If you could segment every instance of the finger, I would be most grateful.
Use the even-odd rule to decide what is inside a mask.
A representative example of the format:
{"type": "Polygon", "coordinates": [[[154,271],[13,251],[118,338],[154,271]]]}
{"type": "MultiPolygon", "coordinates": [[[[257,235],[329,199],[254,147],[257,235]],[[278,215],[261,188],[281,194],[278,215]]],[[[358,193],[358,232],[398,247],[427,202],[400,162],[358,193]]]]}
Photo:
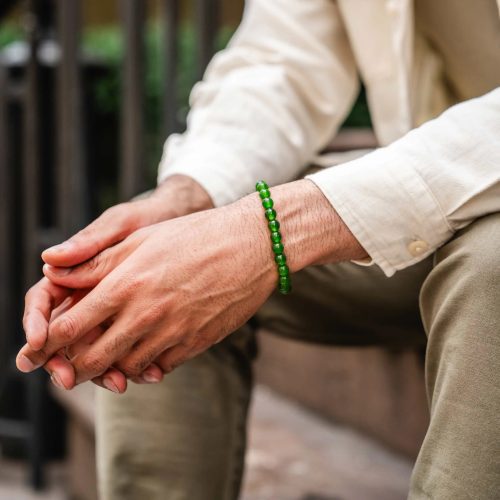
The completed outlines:
{"type": "Polygon", "coordinates": [[[42,259],[50,265],[58,267],[65,267],[77,265],[93,257],[103,250],[120,241],[147,222],[147,199],[137,202],[125,203],[112,207],[104,212],[101,216],[85,228],[63,243],[45,250],[42,254],[42,259]]]}
{"type": "Polygon", "coordinates": [[[120,243],[104,250],[100,252],[85,262],[73,267],[56,267],[46,263],[43,267],[43,273],[50,281],[60,286],[77,289],[86,288],[93,288],[132,253],[143,240],[137,237],[133,238],[128,238],[120,243]]]}
{"type": "Polygon", "coordinates": [[[31,348],[36,351],[42,348],[46,342],[47,336],[48,325],[53,309],[60,305],[70,295],[72,291],[53,284],[47,278],[43,278],[28,291],[25,297],[25,307],[23,319],[23,325],[26,335],[27,341],[31,348]]]}
{"type": "Polygon", "coordinates": [[[92,379],[92,382],[99,386],[117,394],[121,394],[125,392],[127,388],[127,379],[120,371],[115,368],[111,367],[101,376],[96,377],[92,379]]]}
{"type": "Polygon", "coordinates": [[[87,333],[116,313],[118,305],[117,301],[120,296],[119,287],[102,282],[69,310],[65,312],[51,322],[49,326],[47,342],[42,349],[35,351],[27,344],[21,349],[16,360],[19,370],[26,372],[32,371],[46,363],[51,356],[61,348],[73,344],[87,333]]]}
{"type": "MultiPolygon", "coordinates": [[[[126,355],[120,356],[114,364],[117,368],[129,378],[133,380],[141,378],[141,376],[153,363],[162,352],[178,344],[180,339],[177,335],[173,334],[167,330],[155,336],[147,336],[137,342],[127,351],[126,355]]],[[[147,371],[146,377],[150,377],[150,381],[145,378],[141,381],[149,383],[153,383],[161,381],[155,368],[155,364],[151,371],[147,371]]]]}
{"type": "Polygon", "coordinates": [[[177,345],[164,351],[155,361],[166,375],[188,360],[191,359],[205,350],[200,348],[194,348],[186,344],[177,344],[177,345]]]}
{"type": "Polygon", "coordinates": [[[64,350],[65,355],[69,361],[72,361],[75,357],[81,353],[86,351],[89,347],[92,344],[102,335],[105,330],[100,324],[99,326],[93,329],[76,342],[75,343],[65,347],[64,350]]]}
{"type": "MultiPolygon", "coordinates": [[[[73,388],[76,384],[76,379],[73,365],[66,359],[59,355],[54,355],[43,368],[51,375],[51,382],[57,387],[68,390],[73,388]]],[[[127,385],[127,381],[125,376],[115,368],[111,367],[105,374],[92,380],[94,383],[115,393],[122,393],[126,391],[127,385]]],[[[161,371],[157,366],[156,369],[161,371]]]]}
{"type": "Polygon", "coordinates": [[[148,352],[141,357],[141,362],[130,369],[130,364],[122,362],[130,358],[130,353],[136,351],[136,345],[142,345],[147,342],[137,343],[144,333],[139,326],[141,321],[132,321],[129,314],[122,317],[116,320],[111,327],[107,330],[90,346],[75,357],[72,361],[76,374],[78,383],[94,378],[113,365],[128,378],[139,377],[144,370],[148,367],[157,355],[169,345],[166,341],[158,341],[148,346],[148,352]]]}
{"type": "Polygon", "coordinates": [[[89,291],[89,289],[83,289],[79,290],[71,290],[71,294],[56,307],[52,312],[50,316],[49,324],[62,314],[69,310],[85,296],[89,291]]]}
{"type": "Polygon", "coordinates": [[[55,355],[44,365],[44,369],[50,374],[52,383],[58,388],[68,390],[73,388],[75,384],[75,375],[73,367],[68,360],[59,355],[55,355]]]}
{"type": "Polygon", "coordinates": [[[156,363],[152,363],[149,367],[145,369],[139,377],[132,379],[133,382],[140,384],[150,384],[162,382],[164,375],[163,371],[156,363]]]}

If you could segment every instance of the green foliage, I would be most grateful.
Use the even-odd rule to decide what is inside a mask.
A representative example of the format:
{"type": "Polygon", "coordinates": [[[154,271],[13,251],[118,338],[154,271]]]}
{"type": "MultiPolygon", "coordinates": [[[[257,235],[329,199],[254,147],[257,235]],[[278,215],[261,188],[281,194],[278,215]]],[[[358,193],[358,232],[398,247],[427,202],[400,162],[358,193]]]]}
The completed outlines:
{"type": "MultiPolygon", "coordinates": [[[[144,51],[145,59],[145,74],[144,78],[146,135],[145,140],[149,177],[153,176],[156,170],[164,139],[161,128],[164,93],[164,85],[165,63],[163,47],[163,34],[161,25],[156,22],[149,24],[146,30],[144,51]]],[[[123,38],[120,28],[115,26],[86,29],[83,35],[83,45],[85,54],[90,58],[100,60],[108,69],[106,75],[94,82],[92,92],[100,111],[107,113],[119,113],[121,90],[121,66],[124,54],[123,38]]],[[[190,91],[197,79],[196,64],[196,40],[194,28],[189,24],[184,24],[179,28],[178,51],[178,64],[176,80],[178,119],[183,125],[188,112],[190,91]]],[[[216,49],[220,50],[226,45],[233,32],[231,28],[221,28],[216,40],[216,49]]]]}
{"type": "Polygon", "coordinates": [[[13,42],[23,39],[23,33],[20,27],[13,23],[7,23],[0,26],[0,49],[13,42]]]}
{"type": "MultiPolygon", "coordinates": [[[[85,53],[93,58],[98,58],[111,69],[108,76],[100,80],[95,89],[95,94],[100,106],[105,110],[117,110],[119,105],[121,76],[120,69],[124,52],[122,33],[117,26],[108,26],[88,29],[84,32],[83,45],[85,53]]],[[[159,23],[150,23],[146,31],[145,44],[145,87],[146,105],[149,109],[148,115],[155,115],[163,98],[163,90],[164,60],[162,47],[163,43],[163,33],[159,23]]],[[[177,85],[178,104],[183,120],[187,112],[189,95],[191,88],[196,81],[196,41],[193,26],[189,24],[183,24],[179,30],[179,45],[177,85]]],[[[226,45],[233,32],[231,28],[222,28],[218,34],[216,42],[216,49],[220,50],[226,45]]]]}
{"type": "Polygon", "coordinates": [[[98,107],[104,112],[108,113],[115,112],[119,109],[121,86],[120,71],[120,67],[123,57],[123,43],[121,34],[119,28],[114,26],[104,28],[84,30],[83,39],[83,50],[85,55],[93,59],[97,59],[107,66],[108,70],[105,76],[99,79],[93,86],[92,92],[98,107]]]}

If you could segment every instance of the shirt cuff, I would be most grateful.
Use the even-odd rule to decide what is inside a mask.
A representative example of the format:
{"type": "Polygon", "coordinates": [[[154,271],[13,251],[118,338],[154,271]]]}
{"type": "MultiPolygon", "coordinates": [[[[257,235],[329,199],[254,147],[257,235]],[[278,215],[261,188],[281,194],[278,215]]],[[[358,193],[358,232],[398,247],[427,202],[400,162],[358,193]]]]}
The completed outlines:
{"type": "Polygon", "coordinates": [[[233,202],[250,193],[254,190],[254,180],[238,157],[231,154],[229,150],[213,142],[197,138],[195,145],[191,145],[179,136],[171,136],[166,142],[162,159],[159,166],[158,179],[158,185],[170,176],[179,174],[191,177],[205,189],[211,198],[216,208],[233,202]]]}
{"type": "Polygon", "coordinates": [[[382,148],[359,159],[334,167],[328,168],[306,177],[317,185],[375,263],[389,276],[424,259],[450,238],[453,232],[441,208],[431,191],[412,166],[410,158],[405,158],[387,148],[382,148]]]}

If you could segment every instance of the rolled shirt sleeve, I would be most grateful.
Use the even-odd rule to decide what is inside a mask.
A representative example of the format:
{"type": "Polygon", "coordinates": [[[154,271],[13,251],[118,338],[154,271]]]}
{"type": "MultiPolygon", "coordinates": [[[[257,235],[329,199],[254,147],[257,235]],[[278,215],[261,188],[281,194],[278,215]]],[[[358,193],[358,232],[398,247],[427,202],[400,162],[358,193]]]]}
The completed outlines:
{"type": "Polygon", "coordinates": [[[329,0],[249,0],[247,4],[242,23],[227,48],[213,58],[202,81],[195,86],[190,97],[191,107],[187,130],[183,135],[172,135],[165,144],[158,175],[159,183],[175,173],[191,176],[207,190],[216,206],[227,204],[252,191],[257,179],[264,178],[272,185],[284,183],[295,178],[316,153],[326,145],[351,108],[359,86],[355,63],[337,5],[329,0]]]}
{"type": "Polygon", "coordinates": [[[376,264],[389,276],[422,260],[451,238],[454,233],[477,218],[500,210],[500,87],[484,96],[454,106],[435,119],[410,132],[394,143],[354,161],[326,169],[307,177],[319,187],[376,264]]]}

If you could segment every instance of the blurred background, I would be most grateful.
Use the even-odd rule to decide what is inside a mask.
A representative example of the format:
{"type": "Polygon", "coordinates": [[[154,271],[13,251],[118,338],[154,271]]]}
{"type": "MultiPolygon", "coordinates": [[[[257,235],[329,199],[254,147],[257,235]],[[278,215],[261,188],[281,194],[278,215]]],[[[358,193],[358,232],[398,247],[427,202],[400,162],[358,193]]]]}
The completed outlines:
{"type": "MultiPolygon", "coordinates": [[[[244,0],[0,0],[0,499],[69,498],[88,500],[97,498],[95,485],[93,387],[85,385],[67,393],[50,388],[46,374],[21,375],[15,371],[14,358],[24,338],[21,323],[24,292],[41,277],[40,251],[74,233],[108,207],[154,186],[162,145],[168,134],[184,130],[190,89],[201,76],[213,53],[226,45],[241,18],[244,0]]],[[[405,499],[411,467],[427,425],[427,408],[423,383],[423,353],[413,349],[331,348],[298,344],[261,332],[261,354],[258,364],[258,385],[252,411],[243,500],[405,499]]],[[[341,132],[328,148],[335,155],[351,149],[376,146],[363,89],[341,132]]]]}

